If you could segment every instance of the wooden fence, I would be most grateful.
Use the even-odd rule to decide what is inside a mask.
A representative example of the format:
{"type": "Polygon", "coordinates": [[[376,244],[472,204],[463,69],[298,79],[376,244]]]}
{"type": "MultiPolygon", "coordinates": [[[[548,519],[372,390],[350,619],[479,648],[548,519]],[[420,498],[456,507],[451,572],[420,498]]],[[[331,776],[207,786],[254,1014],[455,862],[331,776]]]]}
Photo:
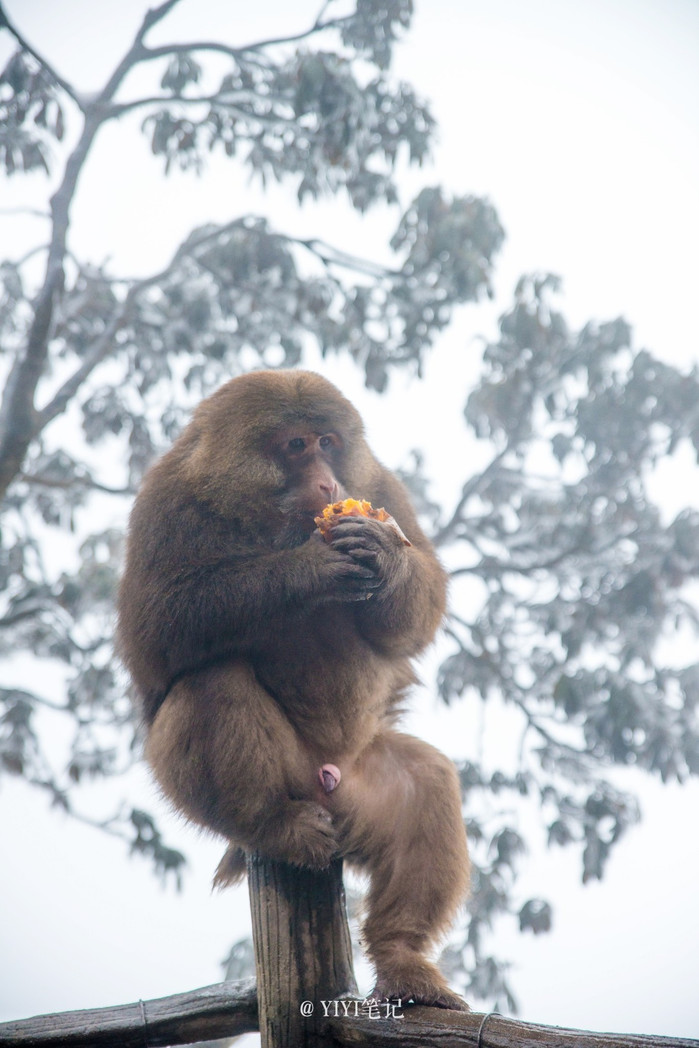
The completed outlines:
{"type": "Polygon", "coordinates": [[[680,1048],[699,1048],[699,1040],[667,1037],[597,1033],[524,1023],[495,1014],[463,1013],[423,1007],[371,1006],[357,997],[345,909],[341,864],[336,862],[328,872],[316,873],[255,858],[248,864],[258,982],[220,984],[161,999],[107,1008],[61,1013],[0,1024],[0,1048],[153,1048],[235,1036],[260,1029],[263,1048],[376,1048],[390,1045],[405,1048],[680,1048]]]}

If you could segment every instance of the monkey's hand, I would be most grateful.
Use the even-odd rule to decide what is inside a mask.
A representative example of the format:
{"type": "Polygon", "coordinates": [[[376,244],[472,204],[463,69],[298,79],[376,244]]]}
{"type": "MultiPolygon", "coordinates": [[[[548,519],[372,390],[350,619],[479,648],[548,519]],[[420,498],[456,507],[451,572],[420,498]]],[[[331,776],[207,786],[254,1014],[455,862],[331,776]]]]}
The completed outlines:
{"type": "MultiPolygon", "coordinates": [[[[317,530],[311,536],[309,540],[300,550],[304,550],[304,556],[309,556],[309,562],[304,566],[315,580],[313,588],[317,595],[316,599],[322,602],[338,601],[345,602],[358,602],[367,600],[382,584],[382,579],[373,564],[361,562],[363,558],[354,556],[349,552],[337,547],[335,539],[328,543],[321,536],[317,530]]],[[[359,518],[346,518],[354,520],[359,518]]]]}
{"type": "Polygon", "coordinates": [[[372,595],[373,591],[398,582],[408,569],[406,554],[409,544],[395,520],[390,516],[385,522],[362,517],[347,517],[339,520],[333,525],[329,548],[350,558],[352,562],[366,571],[375,582],[374,587],[367,587],[366,598],[372,595]]]}
{"type": "Polygon", "coordinates": [[[412,656],[422,650],[432,639],[443,613],[444,573],[432,553],[415,544],[405,545],[402,535],[392,518],[384,522],[360,517],[349,518],[334,523],[330,536],[329,549],[349,559],[368,573],[370,577],[365,584],[363,602],[357,605],[355,622],[363,637],[385,654],[412,656]]]}

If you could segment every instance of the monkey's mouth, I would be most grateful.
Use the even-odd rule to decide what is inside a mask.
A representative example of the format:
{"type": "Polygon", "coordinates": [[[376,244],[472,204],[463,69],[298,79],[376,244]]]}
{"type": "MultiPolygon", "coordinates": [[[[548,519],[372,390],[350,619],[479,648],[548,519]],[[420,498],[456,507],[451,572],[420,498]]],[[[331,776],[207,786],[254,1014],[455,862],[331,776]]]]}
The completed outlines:
{"type": "Polygon", "coordinates": [[[306,542],[317,528],[314,518],[318,513],[311,510],[297,510],[294,514],[288,516],[283,531],[276,544],[290,548],[295,547],[306,542]]]}
{"type": "Polygon", "coordinates": [[[321,510],[304,510],[299,512],[298,519],[298,524],[309,535],[318,528],[314,520],[322,511],[322,507],[321,510]]]}

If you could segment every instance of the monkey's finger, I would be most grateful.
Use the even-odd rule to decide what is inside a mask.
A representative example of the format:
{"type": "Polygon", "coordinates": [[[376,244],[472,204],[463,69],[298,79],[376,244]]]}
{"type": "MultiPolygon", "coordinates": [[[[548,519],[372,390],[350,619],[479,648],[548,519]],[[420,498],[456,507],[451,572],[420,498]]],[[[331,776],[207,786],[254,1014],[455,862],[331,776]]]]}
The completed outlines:
{"type": "Polygon", "coordinates": [[[332,545],[334,550],[352,558],[354,562],[363,566],[369,567],[374,571],[380,571],[380,562],[379,558],[383,555],[390,556],[394,555],[392,550],[386,552],[374,546],[357,545],[355,541],[351,539],[346,539],[332,545]]]}
{"type": "Polygon", "coordinates": [[[369,545],[358,544],[357,540],[352,537],[335,540],[332,544],[332,548],[340,552],[346,553],[355,556],[362,556],[367,557],[376,556],[377,550],[373,547],[369,545]]]}
{"type": "Polygon", "coordinates": [[[370,561],[378,562],[379,550],[356,547],[348,551],[351,556],[356,560],[369,562],[370,561]]]}
{"type": "MultiPolygon", "coordinates": [[[[353,534],[365,540],[370,534],[375,540],[385,544],[394,545],[396,536],[404,546],[412,545],[394,518],[390,517],[384,521],[378,521],[370,518],[349,516],[333,522],[331,535],[342,533],[344,535],[353,534]]],[[[336,541],[331,537],[332,542],[336,541]]]]}
{"type": "Polygon", "coordinates": [[[388,539],[383,536],[379,537],[375,533],[354,536],[344,535],[332,540],[332,549],[358,557],[363,557],[367,559],[381,555],[393,557],[403,548],[396,540],[395,534],[391,533],[388,539]]]}

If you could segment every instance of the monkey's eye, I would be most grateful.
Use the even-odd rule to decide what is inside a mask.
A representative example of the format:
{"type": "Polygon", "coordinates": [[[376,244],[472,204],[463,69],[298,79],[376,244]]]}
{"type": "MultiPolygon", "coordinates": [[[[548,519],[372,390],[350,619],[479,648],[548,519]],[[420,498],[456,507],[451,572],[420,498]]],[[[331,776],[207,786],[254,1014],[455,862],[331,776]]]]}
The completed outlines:
{"type": "Polygon", "coordinates": [[[288,445],[288,449],[293,452],[304,451],[306,444],[304,438],[300,437],[289,439],[288,445]]]}
{"type": "Polygon", "coordinates": [[[335,441],[333,435],[322,435],[319,440],[319,444],[321,448],[329,448],[335,446],[335,441]]]}

